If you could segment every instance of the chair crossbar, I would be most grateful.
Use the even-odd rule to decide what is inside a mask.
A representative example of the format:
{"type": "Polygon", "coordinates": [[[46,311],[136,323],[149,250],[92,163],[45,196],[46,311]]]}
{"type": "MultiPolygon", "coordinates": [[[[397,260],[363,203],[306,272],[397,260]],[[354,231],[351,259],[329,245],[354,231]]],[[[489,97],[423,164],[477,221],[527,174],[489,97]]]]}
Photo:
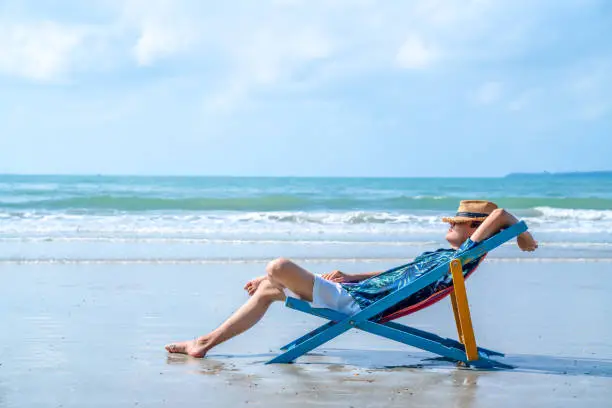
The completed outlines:
{"type": "MultiPolygon", "coordinates": [[[[374,334],[445,357],[449,359],[463,362],[467,364],[474,363],[467,360],[464,345],[450,338],[444,338],[432,333],[393,322],[378,323],[371,321],[356,323],[349,316],[330,309],[311,307],[309,303],[295,298],[288,298],[287,303],[288,307],[330,320],[330,321],[306,335],[284,347],[287,352],[270,361],[268,364],[282,362],[293,355],[292,349],[322,332],[332,325],[336,324],[340,321],[348,321],[350,327],[346,330],[353,328],[374,334]]],[[[480,366],[485,367],[501,366],[501,363],[488,359],[489,356],[503,356],[502,353],[478,347],[480,366]]]]}

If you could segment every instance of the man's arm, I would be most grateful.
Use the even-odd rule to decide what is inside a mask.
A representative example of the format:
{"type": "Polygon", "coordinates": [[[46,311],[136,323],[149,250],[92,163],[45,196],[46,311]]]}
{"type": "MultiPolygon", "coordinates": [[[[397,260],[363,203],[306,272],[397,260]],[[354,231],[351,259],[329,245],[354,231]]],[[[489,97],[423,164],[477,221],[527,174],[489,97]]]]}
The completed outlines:
{"type": "MultiPolygon", "coordinates": [[[[493,211],[483,222],[470,237],[473,242],[480,242],[496,234],[501,230],[509,227],[517,223],[518,219],[504,209],[498,208],[493,211]]],[[[519,235],[517,239],[517,243],[521,250],[526,251],[534,251],[538,246],[537,241],[535,241],[530,233],[526,231],[519,235]]]]}
{"type": "Polygon", "coordinates": [[[375,271],[371,272],[366,272],[354,274],[350,274],[350,278],[351,277],[356,280],[353,281],[355,282],[365,280],[378,275],[382,273],[384,271],[375,271]]]}
{"type": "Polygon", "coordinates": [[[348,274],[338,270],[336,270],[329,273],[322,275],[322,278],[334,282],[342,283],[347,282],[358,282],[380,274],[382,271],[367,272],[352,274],[348,274]]]}

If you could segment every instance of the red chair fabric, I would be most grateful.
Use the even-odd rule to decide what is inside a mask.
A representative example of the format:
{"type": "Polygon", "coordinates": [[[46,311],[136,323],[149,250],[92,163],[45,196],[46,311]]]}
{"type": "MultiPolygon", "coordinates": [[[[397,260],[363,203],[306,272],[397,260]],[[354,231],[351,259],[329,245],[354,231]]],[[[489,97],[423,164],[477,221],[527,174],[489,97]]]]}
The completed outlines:
{"type": "MultiPolygon", "coordinates": [[[[391,321],[414,313],[430,306],[438,302],[450,294],[454,290],[454,286],[450,286],[432,294],[427,298],[417,303],[382,317],[379,321],[382,323],[391,321]]],[[[480,260],[478,264],[469,273],[465,275],[465,279],[472,275],[484,260],[486,258],[486,254],[480,260]]]]}

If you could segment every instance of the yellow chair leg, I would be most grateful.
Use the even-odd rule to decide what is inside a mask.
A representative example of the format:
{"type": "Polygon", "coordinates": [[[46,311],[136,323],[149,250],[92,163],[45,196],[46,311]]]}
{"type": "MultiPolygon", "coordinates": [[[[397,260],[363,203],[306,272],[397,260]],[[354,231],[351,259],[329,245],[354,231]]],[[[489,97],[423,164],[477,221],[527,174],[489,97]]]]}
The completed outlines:
{"type": "Polygon", "coordinates": [[[463,335],[461,327],[460,319],[457,304],[456,297],[454,292],[451,292],[450,296],[451,300],[451,303],[455,320],[458,336],[459,342],[464,343],[463,335]]]}
{"type": "Polygon", "coordinates": [[[478,353],[470,314],[461,262],[458,260],[453,260],[450,267],[453,280],[454,291],[454,295],[457,311],[455,316],[460,318],[457,324],[461,331],[463,343],[465,346],[466,354],[468,361],[478,360],[478,353]]]}

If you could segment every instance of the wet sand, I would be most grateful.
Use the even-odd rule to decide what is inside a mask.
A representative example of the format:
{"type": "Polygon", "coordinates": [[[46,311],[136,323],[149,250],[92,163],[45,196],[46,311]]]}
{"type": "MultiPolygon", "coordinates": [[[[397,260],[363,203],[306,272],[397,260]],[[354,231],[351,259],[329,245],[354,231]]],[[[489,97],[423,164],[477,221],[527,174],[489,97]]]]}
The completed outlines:
{"type": "MultiPolygon", "coordinates": [[[[170,341],[190,339],[215,327],[248,297],[241,287],[247,279],[261,273],[262,263],[187,265],[51,265],[0,265],[0,407],[11,407],[256,406],[302,406],[315,405],[367,407],[417,406],[496,407],[534,406],[541,407],[609,407],[612,394],[612,286],[610,262],[487,262],[467,283],[478,345],[508,353],[501,361],[517,366],[514,370],[492,371],[461,369],[421,351],[353,330],[291,365],[266,365],[262,364],[277,353],[280,346],[323,322],[317,319],[278,305],[251,331],[218,347],[204,360],[167,354],[162,346],[170,341]]],[[[446,300],[401,322],[455,338],[452,313],[446,300]]],[[[326,264],[304,264],[318,274],[336,268],[354,272],[383,269],[392,265],[371,263],[326,264]]]]}

